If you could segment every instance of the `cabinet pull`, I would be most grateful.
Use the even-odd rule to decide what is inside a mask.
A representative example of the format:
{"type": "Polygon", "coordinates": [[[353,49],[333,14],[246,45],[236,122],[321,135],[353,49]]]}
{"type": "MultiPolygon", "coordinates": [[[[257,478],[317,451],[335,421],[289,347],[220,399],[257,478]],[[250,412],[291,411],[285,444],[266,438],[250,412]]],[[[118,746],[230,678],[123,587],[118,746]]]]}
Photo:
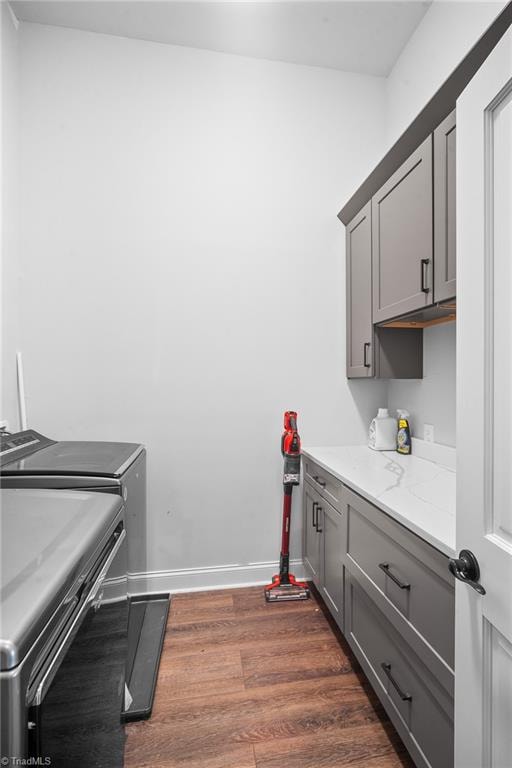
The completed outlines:
{"type": "Polygon", "coordinates": [[[363,355],[364,353],[363,366],[366,368],[370,368],[371,366],[367,359],[367,353],[370,347],[370,343],[365,341],[364,346],[364,350],[363,355]]]}
{"type": "Polygon", "coordinates": [[[317,475],[312,478],[323,488],[325,488],[326,484],[325,480],[324,480],[317,475]]]}
{"type": "Polygon", "coordinates": [[[318,513],[322,511],[322,509],[319,505],[317,508],[317,520],[316,527],[317,533],[322,533],[323,531],[323,529],[319,527],[319,522],[318,513]]]}
{"type": "Polygon", "coordinates": [[[312,526],[316,529],[317,529],[317,525],[316,516],[315,514],[317,510],[317,502],[313,502],[312,509],[312,526]]]}
{"type": "Polygon", "coordinates": [[[412,696],[409,694],[402,691],[399,685],[392,675],[391,672],[391,664],[386,663],[382,662],[381,667],[385,673],[391,683],[397,692],[399,696],[402,701],[412,701],[412,696]]]}
{"type": "Polygon", "coordinates": [[[410,590],[411,585],[408,583],[404,583],[399,580],[389,569],[389,564],[385,563],[380,563],[379,568],[384,571],[385,574],[401,589],[410,590]]]}
{"type": "Polygon", "coordinates": [[[421,259],[421,291],[425,293],[429,293],[430,291],[428,284],[428,266],[430,262],[430,259],[421,259]]]}

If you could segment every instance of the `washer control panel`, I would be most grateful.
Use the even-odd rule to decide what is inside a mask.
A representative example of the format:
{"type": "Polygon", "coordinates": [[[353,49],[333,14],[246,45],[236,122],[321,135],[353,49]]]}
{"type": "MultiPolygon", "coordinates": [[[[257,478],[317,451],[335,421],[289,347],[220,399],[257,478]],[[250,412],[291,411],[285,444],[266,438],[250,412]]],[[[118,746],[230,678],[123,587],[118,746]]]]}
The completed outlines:
{"type": "Polygon", "coordinates": [[[54,444],[56,441],[50,439],[33,430],[26,430],[18,433],[8,434],[0,434],[0,468],[12,462],[25,458],[30,455],[41,449],[54,444]]]}

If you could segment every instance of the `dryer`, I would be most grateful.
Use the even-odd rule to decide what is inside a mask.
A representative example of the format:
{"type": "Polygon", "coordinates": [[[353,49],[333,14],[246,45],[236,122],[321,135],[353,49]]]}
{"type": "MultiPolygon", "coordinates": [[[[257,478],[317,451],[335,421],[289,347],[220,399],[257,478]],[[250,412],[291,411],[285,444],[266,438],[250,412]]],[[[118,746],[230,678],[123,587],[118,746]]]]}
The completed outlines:
{"type": "Polygon", "coordinates": [[[147,568],[146,539],[146,452],[143,445],[135,443],[95,441],[56,441],[31,429],[13,434],[0,435],[0,483],[3,488],[38,488],[91,491],[116,494],[124,500],[127,547],[128,588],[130,595],[129,640],[127,664],[128,687],[133,700],[124,713],[125,719],[131,720],[150,717],[169,605],[169,594],[147,595],[131,590],[131,584],[143,581],[147,568]]]}
{"type": "Polygon", "coordinates": [[[0,644],[0,765],[51,765],[57,768],[100,768],[106,765],[115,768],[123,767],[125,738],[122,720],[125,686],[128,610],[126,578],[116,576],[126,570],[126,539],[122,499],[115,496],[72,491],[28,490],[1,490],[0,499],[0,607],[1,621],[0,644]]]}

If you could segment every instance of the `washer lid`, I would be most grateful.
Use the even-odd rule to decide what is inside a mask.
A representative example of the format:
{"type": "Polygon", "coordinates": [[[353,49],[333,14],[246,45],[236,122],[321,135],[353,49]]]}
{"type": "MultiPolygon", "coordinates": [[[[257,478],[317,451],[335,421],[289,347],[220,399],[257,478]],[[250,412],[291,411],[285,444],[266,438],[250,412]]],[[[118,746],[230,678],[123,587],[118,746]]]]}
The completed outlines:
{"type": "Polygon", "coordinates": [[[120,477],[143,449],[142,445],[131,443],[79,441],[62,441],[37,451],[32,455],[9,463],[2,467],[2,475],[24,474],[31,475],[71,475],[120,477]]]}
{"type": "Polygon", "coordinates": [[[24,490],[1,490],[0,495],[0,671],[11,669],[19,664],[45,627],[49,619],[62,604],[72,601],[74,594],[93,564],[91,559],[98,548],[103,546],[105,537],[122,508],[122,500],[119,496],[75,491],[24,490]]]}

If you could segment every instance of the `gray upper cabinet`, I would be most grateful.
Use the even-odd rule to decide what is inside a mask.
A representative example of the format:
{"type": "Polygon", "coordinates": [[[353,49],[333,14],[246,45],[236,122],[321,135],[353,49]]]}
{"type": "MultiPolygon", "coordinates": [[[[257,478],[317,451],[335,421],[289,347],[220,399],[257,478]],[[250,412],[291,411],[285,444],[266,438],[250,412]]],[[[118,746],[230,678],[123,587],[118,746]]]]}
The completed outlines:
{"type": "Polygon", "coordinates": [[[456,296],[455,112],[452,112],[385,183],[379,191],[346,226],[346,378],[422,378],[422,328],[453,314],[453,308],[442,305],[456,296]]]}
{"type": "Polygon", "coordinates": [[[347,307],[347,378],[365,378],[374,376],[373,365],[374,350],[373,345],[372,306],[372,262],[371,201],[362,210],[346,227],[346,265],[347,307]]]}
{"type": "Polygon", "coordinates": [[[379,323],[425,307],[433,303],[432,277],[433,239],[432,138],[430,135],[396,172],[388,180],[372,199],[373,303],[373,323],[379,323]]]}
{"type": "Polygon", "coordinates": [[[456,294],[456,118],[454,110],[438,127],[434,133],[434,298],[436,302],[452,299],[456,294]]]}
{"type": "Polygon", "coordinates": [[[347,306],[346,329],[347,334],[346,353],[346,378],[422,378],[422,330],[407,329],[404,334],[403,330],[383,328],[374,329],[372,322],[372,209],[370,201],[346,228],[346,298],[347,306]]]}

